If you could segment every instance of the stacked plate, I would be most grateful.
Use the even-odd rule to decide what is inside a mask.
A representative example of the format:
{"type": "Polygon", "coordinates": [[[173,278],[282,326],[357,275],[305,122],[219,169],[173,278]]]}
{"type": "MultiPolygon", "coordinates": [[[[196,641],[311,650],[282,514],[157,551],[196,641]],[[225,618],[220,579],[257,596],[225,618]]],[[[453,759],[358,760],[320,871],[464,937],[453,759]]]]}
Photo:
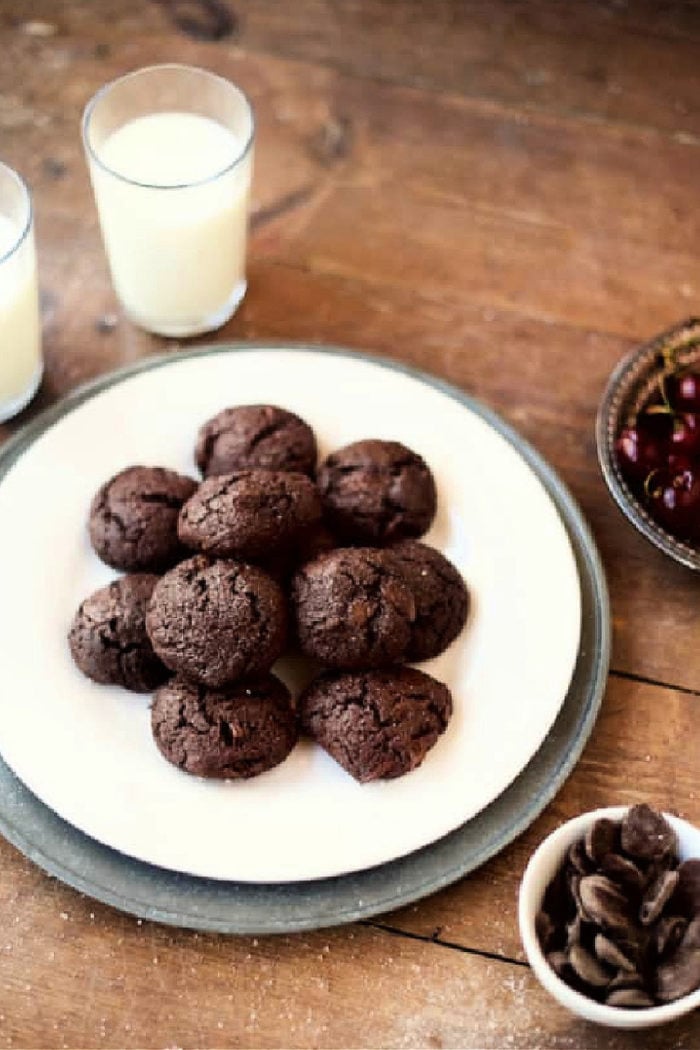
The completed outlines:
{"type": "Polygon", "coordinates": [[[604,689],[609,659],[609,616],[604,578],[594,543],[575,503],[552,469],[498,417],[469,397],[429,376],[355,352],[310,347],[237,344],[150,359],[83,388],[33,422],[0,452],[0,754],[0,832],[48,872],[97,899],[137,915],[183,926],[239,933],[283,932],[347,922],[406,904],[451,883],[495,854],[532,822],[571,771],[592,728],[604,689]],[[206,782],[187,776],[163,761],[151,741],[147,700],[83,680],[69,658],[65,634],[79,598],[111,578],[88,545],[84,522],[91,496],[103,480],[129,464],[163,465],[191,473],[194,436],[201,422],[228,404],[273,403],[297,412],[314,427],[323,453],[365,436],[398,439],[424,456],[437,478],[439,515],[426,541],[443,550],[462,572],[472,595],[473,611],[465,633],[426,669],[451,687],[456,711],[448,730],[419,769],[399,780],[360,786],[318,749],[302,744],[282,766],[246,783],[206,782]]]}

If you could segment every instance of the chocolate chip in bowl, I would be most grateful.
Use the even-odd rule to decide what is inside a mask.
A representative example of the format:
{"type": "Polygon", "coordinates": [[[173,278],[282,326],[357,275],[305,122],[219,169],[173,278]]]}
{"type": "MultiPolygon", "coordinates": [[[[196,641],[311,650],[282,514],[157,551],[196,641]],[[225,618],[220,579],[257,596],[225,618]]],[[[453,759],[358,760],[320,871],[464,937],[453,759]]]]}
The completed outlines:
{"type": "Polygon", "coordinates": [[[700,319],[691,318],[636,349],[621,362],[610,378],[599,409],[596,430],[597,450],[602,473],[612,496],[624,514],[646,538],[670,557],[690,568],[700,571],[700,319]]]}
{"type": "Polygon", "coordinates": [[[631,807],[600,810],[572,819],[544,840],[529,862],[520,888],[519,915],[521,935],[529,962],[543,986],[569,1010],[595,1022],[621,1028],[639,1028],[665,1023],[700,1006],[700,831],[683,820],[657,812],[645,804],[631,807]]]}

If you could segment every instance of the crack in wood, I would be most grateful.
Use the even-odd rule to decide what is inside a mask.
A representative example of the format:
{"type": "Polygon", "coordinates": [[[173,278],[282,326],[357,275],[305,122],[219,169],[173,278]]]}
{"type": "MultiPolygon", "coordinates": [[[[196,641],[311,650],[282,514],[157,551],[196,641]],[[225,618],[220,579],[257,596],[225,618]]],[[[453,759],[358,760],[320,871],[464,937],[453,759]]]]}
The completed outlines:
{"type": "MultiPolygon", "coordinates": [[[[421,287],[409,293],[414,297],[419,297],[422,303],[455,307],[465,304],[486,314],[485,320],[492,321],[498,318],[518,318],[553,328],[614,340],[620,344],[620,354],[639,343],[640,339],[621,334],[613,329],[577,322],[561,317],[554,317],[535,308],[518,307],[507,303],[489,304],[476,297],[469,297],[465,291],[421,287]]],[[[366,278],[356,271],[350,272],[331,265],[320,265],[317,259],[312,260],[300,258],[293,259],[277,257],[267,261],[272,266],[316,277],[327,278],[341,285],[356,286],[378,289],[386,285],[395,292],[408,294],[405,286],[391,280],[386,281],[381,278],[366,278]]],[[[256,215],[267,215],[265,210],[254,214],[251,225],[254,230],[257,226],[256,215]]],[[[309,196],[315,191],[311,189],[309,196]]]]}
{"type": "Polygon", "coordinates": [[[483,949],[473,948],[454,942],[405,930],[383,923],[372,920],[362,920],[359,925],[379,930],[388,934],[452,950],[460,951],[465,954],[482,957],[493,961],[517,966],[523,968],[528,968],[528,962],[483,949]]]}
{"type": "Polygon", "coordinates": [[[675,684],[632,672],[622,670],[610,669],[609,676],[671,690],[687,695],[696,696],[700,696],[700,689],[694,689],[690,687],[675,684]]]}
{"type": "Polygon", "coordinates": [[[251,231],[255,231],[283,215],[293,211],[308,201],[314,196],[315,186],[305,186],[288,194],[269,205],[252,214],[250,222],[251,231]]]}

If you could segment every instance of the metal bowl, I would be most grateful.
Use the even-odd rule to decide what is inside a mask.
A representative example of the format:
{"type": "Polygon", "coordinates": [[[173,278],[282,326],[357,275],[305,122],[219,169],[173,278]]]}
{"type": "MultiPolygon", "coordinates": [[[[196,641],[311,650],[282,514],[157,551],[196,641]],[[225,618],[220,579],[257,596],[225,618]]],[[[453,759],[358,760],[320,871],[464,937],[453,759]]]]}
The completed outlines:
{"type": "Polygon", "coordinates": [[[665,530],[653,519],[626,482],[619,469],[615,453],[615,441],[623,427],[633,424],[638,412],[659,387],[659,379],[667,367],[664,355],[672,351],[678,368],[700,364],[700,318],[690,318],[634,350],[623,359],[612,374],[601,402],[596,421],[596,437],[598,456],[604,478],[613,498],[623,513],[645,538],[674,560],[696,571],[700,571],[700,549],[681,541],[665,530]]]}

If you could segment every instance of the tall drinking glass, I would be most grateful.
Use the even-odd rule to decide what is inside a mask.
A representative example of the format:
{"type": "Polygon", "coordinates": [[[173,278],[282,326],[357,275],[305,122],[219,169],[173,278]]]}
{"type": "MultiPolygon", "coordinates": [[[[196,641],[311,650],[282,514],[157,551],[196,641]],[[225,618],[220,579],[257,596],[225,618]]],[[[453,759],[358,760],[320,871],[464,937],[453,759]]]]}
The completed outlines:
{"type": "Polygon", "coordinates": [[[144,68],[107,84],[90,100],[83,115],[83,138],[107,256],[116,293],[127,315],[139,326],[165,336],[188,336],[212,330],[225,323],[236,310],[246,291],[245,261],[254,133],[253,113],[244,92],[225,79],[202,69],[173,64],[144,68]]]}
{"type": "Polygon", "coordinates": [[[38,387],[42,375],[41,332],[31,197],[27,186],[16,172],[0,162],[0,422],[12,417],[28,404],[38,387]]]}

